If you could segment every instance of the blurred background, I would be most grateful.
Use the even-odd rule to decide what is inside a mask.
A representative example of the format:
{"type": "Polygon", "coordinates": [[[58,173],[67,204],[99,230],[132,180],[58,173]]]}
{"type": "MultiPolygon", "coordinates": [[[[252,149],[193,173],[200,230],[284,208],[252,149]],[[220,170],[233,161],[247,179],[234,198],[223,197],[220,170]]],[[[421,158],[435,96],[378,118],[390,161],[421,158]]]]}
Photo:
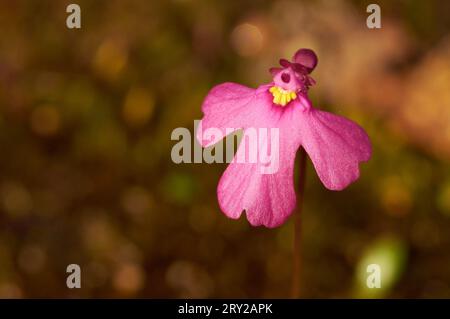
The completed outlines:
{"type": "Polygon", "coordinates": [[[172,129],[180,126],[193,130],[193,119],[201,119],[200,103],[212,86],[228,80],[255,87],[270,80],[269,68],[276,65],[280,57],[290,58],[299,47],[310,47],[317,52],[320,62],[313,75],[318,84],[309,91],[315,106],[354,119],[366,129],[374,145],[373,159],[362,167],[361,179],[341,193],[325,190],[309,162],[303,216],[301,297],[360,297],[413,298],[450,297],[450,1],[381,1],[382,29],[366,28],[366,8],[372,1],[281,1],[141,0],[75,1],[81,8],[81,29],[66,28],[66,6],[74,1],[28,1],[0,1],[0,275],[0,297],[289,297],[291,288],[293,220],[276,229],[252,228],[243,216],[239,221],[227,219],[218,208],[215,186],[227,164],[173,164],[170,157],[172,129]],[[366,288],[366,265],[376,263],[382,267],[382,289],[366,288]],[[73,263],[81,265],[82,289],[66,288],[66,266],[73,263]]]}

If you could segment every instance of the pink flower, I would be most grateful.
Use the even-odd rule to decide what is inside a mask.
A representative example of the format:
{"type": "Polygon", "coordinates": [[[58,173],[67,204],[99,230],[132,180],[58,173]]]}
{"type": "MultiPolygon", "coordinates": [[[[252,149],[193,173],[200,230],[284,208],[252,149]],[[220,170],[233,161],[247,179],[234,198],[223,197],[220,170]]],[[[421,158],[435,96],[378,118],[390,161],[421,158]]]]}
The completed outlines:
{"type": "MultiPolygon", "coordinates": [[[[274,81],[254,89],[233,83],[224,83],[216,86],[208,93],[202,105],[203,117],[201,125],[203,131],[209,128],[218,128],[224,133],[230,134],[229,128],[243,129],[245,133],[250,128],[279,128],[279,138],[278,149],[279,157],[278,170],[272,174],[263,174],[261,168],[262,162],[253,162],[240,163],[236,161],[231,162],[221,177],[217,191],[219,204],[223,212],[230,218],[237,219],[244,210],[249,221],[253,226],[263,225],[270,228],[279,226],[286,221],[296,205],[296,198],[293,180],[294,162],[297,150],[302,146],[309,155],[322,183],[330,190],[341,190],[359,178],[359,162],[368,161],[371,156],[371,146],[368,136],[362,128],[350,120],[313,108],[307,94],[308,88],[316,83],[309,75],[317,65],[317,56],[311,49],[299,49],[290,62],[284,59],[279,60],[281,67],[270,69],[274,81]]],[[[213,144],[198,133],[197,138],[202,146],[213,144]]],[[[241,144],[234,158],[250,150],[241,144]]],[[[260,136],[262,143],[270,146],[270,139],[260,136]]]]}

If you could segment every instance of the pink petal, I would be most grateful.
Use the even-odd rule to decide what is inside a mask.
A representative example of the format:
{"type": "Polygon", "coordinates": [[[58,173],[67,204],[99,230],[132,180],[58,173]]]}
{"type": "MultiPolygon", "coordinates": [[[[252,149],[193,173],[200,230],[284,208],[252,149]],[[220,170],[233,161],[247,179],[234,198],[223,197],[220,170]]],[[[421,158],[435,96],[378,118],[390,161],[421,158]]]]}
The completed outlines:
{"type": "MultiPolygon", "coordinates": [[[[262,163],[237,163],[236,158],[250,151],[247,143],[245,148],[241,143],[235,157],[235,161],[229,165],[220,180],[218,187],[218,194],[219,204],[222,210],[228,217],[238,219],[244,209],[250,223],[254,226],[262,225],[272,228],[280,225],[291,215],[296,203],[296,198],[293,181],[294,159],[301,140],[297,130],[293,130],[296,126],[296,110],[293,104],[282,108],[271,103],[271,94],[266,94],[266,98],[261,103],[259,116],[266,119],[266,128],[279,128],[279,156],[278,169],[271,174],[261,174],[262,163]]],[[[262,143],[267,143],[270,147],[271,151],[277,149],[266,135],[261,133],[262,143]]]]}
{"type": "Polygon", "coordinates": [[[239,84],[231,83],[224,83],[214,87],[208,94],[203,102],[202,109],[204,116],[201,122],[202,131],[197,131],[197,139],[201,145],[206,147],[218,141],[211,141],[203,140],[202,132],[210,128],[216,128],[221,130],[223,136],[230,133],[235,130],[253,125],[259,111],[259,105],[255,102],[260,94],[258,90],[252,89],[239,84]],[[228,133],[225,129],[229,129],[228,133]]]}
{"type": "Polygon", "coordinates": [[[369,138],[363,129],[355,123],[342,117],[311,108],[310,111],[304,112],[302,118],[302,122],[300,127],[302,138],[302,145],[308,153],[321,180],[326,187],[331,190],[341,190],[359,178],[359,162],[363,162],[368,161],[371,156],[371,146],[369,138]]]}

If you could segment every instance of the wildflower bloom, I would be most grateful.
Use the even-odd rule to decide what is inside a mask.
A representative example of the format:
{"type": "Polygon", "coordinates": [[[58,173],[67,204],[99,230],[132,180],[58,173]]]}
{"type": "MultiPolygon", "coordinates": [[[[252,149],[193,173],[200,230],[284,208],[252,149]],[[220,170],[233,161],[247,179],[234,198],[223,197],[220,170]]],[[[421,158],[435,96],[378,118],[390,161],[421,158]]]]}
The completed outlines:
{"type": "MultiPolygon", "coordinates": [[[[243,129],[245,133],[250,128],[277,128],[279,132],[279,145],[272,145],[270,139],[261,136],[263,144],[278,148],[279,158],[279,169],[272,174],[264,174],[261,170],[262,163],[240,163],[234,160],[229,165],[220,179],[217,191],[220,208],[229,218],[238,219],[244,210],[249,221],[254,226],[263,225],[270,228],[279,226],[290,216],[296,204],[296,198],[293,180],[294,163],[297,150],[302,146],[309,156],[322,183],[330,190],[341,190],[359,178],[359,162],[368,161],[371,155],[371,146],[368,136],[362,128],[350,120],[314,108],[307,95],[309,88],[316,83],[310,76],[318,61],[316,54],[310,49],[299,49],[291,61],[280,59],[281,67],[269,69],[274,79],[271,83],[262,85],[255,89],[232,83],[219,84],[210,91],[203,102],[202,109],[204,116],[200,123],[202,130],[216,128],[227,134],[231,132],[230,128],[243,129]]],[[[200,144],[205,147],[214,143],[197,134],[200,144]]],[[[240,144],[235,157],[249,151],[247,146],[240,144]]]]}

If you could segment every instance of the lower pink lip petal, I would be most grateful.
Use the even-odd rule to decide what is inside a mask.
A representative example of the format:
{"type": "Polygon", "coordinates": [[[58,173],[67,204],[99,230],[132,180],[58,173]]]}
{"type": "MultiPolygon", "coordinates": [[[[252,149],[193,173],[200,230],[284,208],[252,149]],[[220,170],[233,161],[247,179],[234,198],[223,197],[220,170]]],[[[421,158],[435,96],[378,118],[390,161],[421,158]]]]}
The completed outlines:
{"type": "MultiPolygon", "coordinates": [[[[287,219],[294,209],[296,201],[296,197],[293,182],[294,161],[298,144],[298,139],[290,139],[290,134],[286,131],[280,130],[279,168],[273,174],[261,174],[261,163],[243,163],[233,162],[227,167],[220,180],[217,191],[219,204],[223,212],[230,218],[237,219],[244,210],[251,225],[255,226],[263,225],[270,228],[276,227],[282,224],[287,219]]],[[[236,154],[236,158],[246,151],[241,145],[236,154]]]]}

